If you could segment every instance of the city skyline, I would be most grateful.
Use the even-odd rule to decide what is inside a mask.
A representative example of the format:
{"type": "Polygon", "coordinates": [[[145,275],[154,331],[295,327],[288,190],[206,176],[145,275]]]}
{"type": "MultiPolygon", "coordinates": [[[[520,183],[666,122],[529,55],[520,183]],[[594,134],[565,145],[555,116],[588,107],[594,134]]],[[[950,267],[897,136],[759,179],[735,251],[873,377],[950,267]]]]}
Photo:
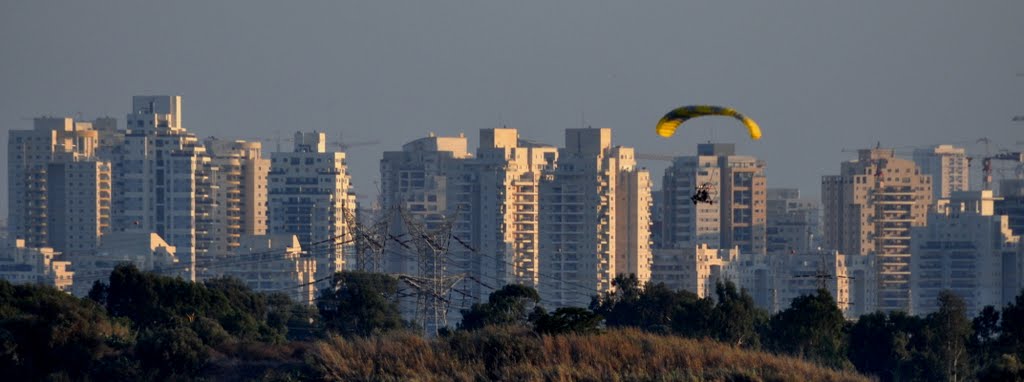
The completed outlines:
{"type": "MultiPolygon", "coordinates": [[[[247,8],[218,4],[201,7],[124,4],[106,7],[77,4],[1,4],[0,42],[7,60],[0,67],[0,129],[28,129],[28,118],[44,115],[123,116],[125,98],[139,93],[182,94],[188,111],[183,125],[204,137],[265,137],[264,149],[271,149],[278,132],[322,130],[334,141],[341,131],[349,141],[381,140],[380,145],[352,148],[349,155],[356,192],[374,195],[377,154],[432,131],[445,136],[464,132],[475,141],[478,129],[506,126],[519,129],[524,137],[556,143],[563,128],[612,127],[619,143],[649,154],[692,155],[699,141],[735,142],[739,150],[767,161],[770,187],[794,187],[815,198],[820,175],[836,172],[839,163],[855,156],[840,150],[873,147],[879,139],[888,148],[948,143],[966,146],[969,155],[985,151],[977,138],[990,137],[992,149],[1014,149],[1024,124],[1011,120],[1024,112],[1024,67],[1023,26],[1012,16],[1023,12],[1024,4],[953,4],[925,7],[903,4],[815,5],[767,4],[556,4],[543,7],[514,4],[406,4],[400,13],[390,4],[288,6],[247,3],[247,8]],[[676,139],[662,140],[653,133],[654,122],[667,109],[686,102],[735,104],[762,124],[766,138],[752,143],[725,120],[696,121],[676,139]],[[145,55],[131,47],[157,46],[145,55]]],[[[657,175],[668,164],[650,161],[642,164],[657,175]]]]}
{"type": "Polygon", "coordinates": [[[734,380],[1024,380],[1024,82],[1024,1],[966,2],[644,1],[589,0],[490,2],[396,0],[383,2],[238,0],[153,2],[0,1],[0,254],[0,373],[13,380],[734,380]]]}
{"type": "MultiPolygon", "coordinates": [[[[962,296],[974,312],[982,303],[1007,301],[1020,286],[1024,269],[1019,242],[1021,178],[1000,180],[1007,197],[965,186],[966,158],[962,149],[948,144],[914,152],[914,160],[900,157],[894,148],[860,149],[857,159],[842,162],[839,174],[821,176],[822,202],[802,197],[797,188],[767,188],[766,162],[727,143],[698,144],[697,156],[674,156],[664,174],[665,189],[653,192],[650,171],[637,165],[636,148],[614,144],[610,128],[565,128],[563,147],[525,139],[514,128],[480,128],[476,155],[471,153],[467,137],[428,134],[381,155],[382,199],[359,209],[344,152],[332,150],[325,132],[295,132],[291,151],[274,151],[265,160],[259,143],[200,137],[183,126],[182,96],[135,95],[126,118],[127,130],[115,129],[116,119],[35,118],[31,130],[11,130],[7,170],[20,175],[10,179],[11,210],[0,279],[35,280],[82,294],[86,284],[122,261],[139,264],[145,271],[176,274],[195,283],[231,274],[259,292],[301,286],[297,299],[312,302],[312,285],[321,285],[345,270],[376,270],[395,275],[430,297],[402,309],[434,333],[460,314],[440,295],[455,292],[481,301],[490,283],[532,286],[553,307],[587,306],[592,295],[613,292],[617,276],[632,275],[641,286],[651,280],[693,289],[702,298],[721,280],[731,280],[750,293],[759,307],[774,311],[821,282],[835,295],[845,316],[854,316],[878,310],[918,313],[932,309],[939,290],[949,289],[962,296]],[[977,222],[980,233],[963,235],[958,225],[977,222]]],[[[997,156],[1024,165],[1024,154],[997,156]]]]}

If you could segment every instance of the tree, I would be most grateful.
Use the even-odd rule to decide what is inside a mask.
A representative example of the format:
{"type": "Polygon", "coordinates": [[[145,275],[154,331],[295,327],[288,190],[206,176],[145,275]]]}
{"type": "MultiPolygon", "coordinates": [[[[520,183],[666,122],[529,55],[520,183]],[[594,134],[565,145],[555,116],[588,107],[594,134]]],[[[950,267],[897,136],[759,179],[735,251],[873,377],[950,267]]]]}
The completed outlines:
{"type": "MultiPolygon", "coordinates": [[[[634,275],[625,276],[620,274],[613,281],[616,290],[594,299],[591,305],[593,311],[603,317],[609,327],[634,327],[651,331],[666,332],[679,326],[695,322],[705,322],[688,320],[682,323],[678,321],[689,313],[702,312],[698,309],[688,309],[689,305],[697,303],[700,299],[693,293],[686,291],[673,291],[662,283],[649,283],[642,288],[638,278],[634,275]]],[[[694,332],[704,332],[702,327],[694,332]]]]}
{"type": "Polygon", "coordinates": [[[194,331],[187,327],[175,325],[170,325],[157,328],[143,330],[135,350],[136,355],[144,369],[157,374],[162,379],[175,379],[192,377],[198,374],[207,363],[209,359],[208,349],[194,331]]]}
{"type": "Polygon", "coordinates": [[[997,382],[1024,381],[1024,366],[1014,355],[1004,354],[988,364],[979,371],[977,376],[978,382],[997,382]]]}
{"type": "Polygon", "coordinates": [[[1000,358],[999,340],[1001,335],[1000,314],[999,310],[992,306],[985,306],[976,318],[972,319],[972,330],[973,334],[970,338],[968,345],[971,356],[974,360],[974,364],[980,366],[990,361],[996,360],[1000,358]]]}
{"type": "Polygon", "coordinates": [[[296,302],[287,295],[283,293],[274,293],[266,296],[268,309],[266,321],[267,325],[279,333],[283,333],[288,340],[310,340],[314,335],[315,320],[318,315],[315,308],[303,303],[296,302]]]}
{"type": "Polygon", "coordinates": [[[715,303],[710,299],[705,298],[701,299],[691,292],[685,291],[678,292],[682,297],[680,306],[674,313],[672,328],[673,332],[680,335],[692,338],[716,338],[715,325],[715,303]]]}
{"type": "Polygon", "coordinates": [[[950,291],[946,290],[941,292],[938,297],[939,310],[927,316],[926,321],[929,329],[930,347],[932,353],[929,358],[932,371],[942,371],[938,376],[941,380],[958,381],[966,377],[969,371],[969,365],[967,357],[967,343],[972,334],[971,323],[967,317],[965,304],[962,298],[950,291]]]}
{"type": "Polygon", "coordinates": [[[0,279],[0,370],[6,380],[83,379],[92,379],[93,372],[106,362],[120,357],[130,349],[136,339],[127,324],[110,319],[99,305],[89,300],[82,300],[51,287],[32,285],[13,285],[0,279]]]}
{"type": "Polygon", "coordinates": [[[1024,359],[1024,290],[1016,296],[1015,301],[1008,304],[1002,309],[1001,316],[1002,316],[1001,327],[1000,346],[1004,352],[1016,355],[1018,360],[1024,359]]]}
{"type": "Polygon", "coordinates": [[[915,360],[923,347],[921,333],[924,323],[922,319],[909,315],[904,312],[897,311],[887,314],[880,312],[863,315],[850,327],[849,334],[848,356],[851,363],[862,373],[876,375],[883,381],[913,380],[918,376],[920,368],[915,360]]]}
{"type": "Polygon", "coordinates": [[[94,295],[102,297],[105,288],[105,303],[109,314],[115,317],[124,317],[132,321],[134,327],[140,330],[194,323],[200,317],[210,319],[233,337],[244,340],[278,342],[284,340],[284,334],[267,325],[267,296],[253,291],[238,279],[222,278],[209,280],[201,284],[139,271],[133,264],[117,265],[110,276],[110,286],[99,284],[93,286],[94,295]]]}
{"type": "Polygon", "coordinates": [[[321,290],[318,306],[325,329],[346,336],[367,336],[401,328],[404,324],[399,313],[397,297],[398,280],[385,274],[362,272],[345,271],[334,274],[331,286],[321,290]]]}
{"type": "Polygon", "coordinates": [[[729,280],[724,283],[720,282],[716,284],[717,303],[712,313],[711,324],[711,329],[718,340],[737,346],[757,347],[760,343],[757,329],[763,325],[767,319],[767,313],[756,307],[752,297],[743,290],[738,291],[736,285],[729,280]]]}
{"type": "Polygon", "coordinates": [[[575,307],[564,307],[558,309],[553,313],[549,315],[540,308],[534,315],[534,329],[537,333],[550,335],[557,334],[573,333],[578,334],[591,334],[600,332],[600,325],[602,320],[601,316],[587,309],[575,307]]]}
{"type": "Polygon", "coordinates": [[[591,303],[591,310],[605,318],[607,326],[618,327],[628,326],[642,328],[652,324],[641,315],[640,300],[644,291],[636,274],[624,275],[619,274],[612,281],[613,290],[595,298],[591,303]]]}
{"type": "Polygon", "coordinates": [[[539,295],[534,288],[516,284],[509,284],[491,294],[487,303],[475,303],[470,309],[462,311],[463,319],[459,325],[461,329],[470,330],[479,329],[489,325],[503,325],[526,324],[529,318],[528,314],[540,301],[539,295]]]}
{"type": "Polygon", "coordinates": [[[777,314],[770,320],[768,340],[773,349],[803,358],[811,359],[832,367],[841,368],[846,363],[844,333],[845,320],[828,290],[820,289],[815,294],[801,296],[793,300],[791,307],[777,314]]]}

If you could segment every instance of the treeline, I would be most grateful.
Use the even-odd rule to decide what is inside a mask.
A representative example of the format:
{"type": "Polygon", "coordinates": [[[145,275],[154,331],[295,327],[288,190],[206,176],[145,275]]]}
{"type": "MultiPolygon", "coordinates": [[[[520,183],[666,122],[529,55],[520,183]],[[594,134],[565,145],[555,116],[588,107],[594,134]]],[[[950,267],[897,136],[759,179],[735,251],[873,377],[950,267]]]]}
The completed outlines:
{"type": "Polygon", "coordinates": [[[633,327],[648,331],[697,338],[709,338],[739,346],[795,356],[837,369],[853,369],[884,381],[954,381],[969,380],[992,381],[1024,381],[1024,369],[1020,361],[1024,355],[1024,294],[1018,295],[1015,301],[1000,309],[986,307],[978,317],[969,318],[963,299],[950,292],[942,292],[938,298],[939,311],[923,317],[911,316],[901,312],[867,314],[854,322],[846,321],[831,295],[825,290],[795,299],[789,308],[772,315],[756,307],[751,296],[729,283],[717,285],[715,299],[701,299],[691,292],[670,290],[662,284],[641,287],[635,277],[620,277],[615,280],[616,292],[594,300],[591,309],[604,318],[607,327],[633,327]]]}
{"type": "Polygon", "coordinates": [[[235,279],[219,279],[196,283],[144,273],[129,265],[116,267],[106,284],[97,282],[85,300],[46,287],[0,283],[0,373],[9,380],[255,380],[405,379],[423,372],[431,379],[658,379],[735,379],[746,380],[855,379],[854,370],[884,380],[1024,380],[1024,370],[1019,361],[1024,353],[1024,295],[1000,311],[989,307],[978,318],[968,319],[962,300],[951,294],[942,294],[940,311],[926,317],[875,313],[852,323],[846,321],[826,291],[796,299],[790,308],[772,316],[755,306],[751,297],[730,283],[718,285],[715,298],[699,298],[691,292],[670,290],[662,284],[641,286],[635,277],[616,278],[616,292],[594,298],[590,308],[564,308],[548,311],[534,288],[508,284],[463,312],[463,320],[436,339],[420,339],[416,323],[404,321],[398,309],[399,281],[384,274],[341,272],[317,297],[315,308],[295,303],[285,294],[257,294],[235,279]],[[622,363],[633,355],[624,348],[658,355],[632,367],[622,363]],[[812,361],[836,371],[821,370],[761,352],[777,353],[812,361]]]}
{"type": "Polygon", "coordinates": [[[795,299],[789,308],[772,315],[756,306],[751,296],[731,283],[717,284],[715,298],[700,298],[689,291],[674,291],[662,284],[649,284],[642,287],[635,276],[621,277],[614,280],[615,292],[594,299],[589,310],[559,309],[554,316],[546,315],[535,292],[522,286],[508,286],[492,294],[489,301],[466,311],[461,328],[469,330],[496,324],[531,325],[539,333],[550,332],[550,318],[561,321],[559,311],[571,311],[574,319],[556,324],[555,327],[570,327],[579,332],[597,332],[601,319],[607,328],[637,328],[648,332],[719,341],[739,347],[762,350],[799,357],[839,370],[856,370],[884,381],[954,381],[969,380],[992,381],[1024,381],[1024,367],[1020,362],[1024,353],[1024,293],[1001,310],[987,306],[977,318],[969,319],[963,300],[951,292],[942,292],[938,298],[939,310],[924,317],[911,316],[901,312],[868,314],[853,323],[845,320],[833,297],[825,290],[795,299]]]}
{"type": "Polygon", "coordinates": [[[197,283],[140,272],[133,266],[119,266],[110,274],[109,283],[95,283],[87,298],[80,299],[49,287],[11,284],[0,280],[0,370],[5,380],[95,380],[110,381],[133,380],[186,380],[201,375],[214,362],[232,356],[290,359],[292,354],[260,354],[287,350],[289,341],[311,335],[314,329],[311,322],[317,314],[311,309],[294,303],[284,294],[265,295],[252,292],[247,286],[234,279],[220,279],[197,283]]]}

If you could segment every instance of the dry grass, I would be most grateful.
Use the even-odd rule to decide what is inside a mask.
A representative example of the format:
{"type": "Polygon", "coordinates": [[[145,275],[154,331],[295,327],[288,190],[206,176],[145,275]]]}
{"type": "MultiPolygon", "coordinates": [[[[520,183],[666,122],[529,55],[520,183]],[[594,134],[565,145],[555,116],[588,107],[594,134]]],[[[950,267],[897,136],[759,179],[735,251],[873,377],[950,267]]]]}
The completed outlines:
{"type": "Polygon", "coordinates": [[[336,337],[315,343],[309,357],[310,364],[324,379],[362,381],[466,381],[489,380],[533,381],[768,381],[868,381],[865,377],[852,372],[831,370],[798,359],[736,348],[716,342],[656,335],[635,330],[615,330],[599,335],[537,336],[522,328],[493,328],[472,333],[458,333],[449,337],[431,340],[400,333],[370,338],[349,340],[336,337]]]}

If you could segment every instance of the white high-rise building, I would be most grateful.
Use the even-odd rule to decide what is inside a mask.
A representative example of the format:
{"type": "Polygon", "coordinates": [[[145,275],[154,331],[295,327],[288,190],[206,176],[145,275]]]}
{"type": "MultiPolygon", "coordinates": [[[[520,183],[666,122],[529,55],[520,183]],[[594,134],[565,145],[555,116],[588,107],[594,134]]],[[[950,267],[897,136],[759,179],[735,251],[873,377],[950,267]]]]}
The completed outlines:
{"type": "Polygon", "coordinates": [[[713,144],[698,144],[698,155],[677,157],[665,172],[663,179],[664,207],[662,221],[661,246],[667,248],[686,248],[706,244],[713,248],[727,248],[738,247],[742,253],[764,254],[766,250],[766,190],[765,163],[753,157],[736,155],[734,144],[713,144]],[[700,187],[709,191],[713,203],[695,203],[690,199],[700,187]]]}
{"type": "MultiPolygon", "coordinates": [[[[457,218],[465,220],[471,206],[472,185],[455,186],[456,181],[470,182],[471,179],[448,178],[448,174],[458,170],[461,162],[472,158],[467,148],[467,141],[464,136],[452,137],[437,136],[432,133],[427,137],[417,139],[403,145],[401,151],[385,151],[380,163],[381,181],[381,208],[390,221],[388,227],[392,235],[404,239],[411,239],[405,219],[411,219],[419,224],[425,231],[434,231],[443,226],[448,219],[457,218]],[[459,215],[453,215],[457,210],[459,215]]],[[[410,241],[408,250],[396,250],[385,253],[385,269],[389,272],[416,275],[420,273],[416,254],[410,251],[413,245],[410,241]]],[[[452,233],[458,236],[469,236],[473,230],[469,223],[458,222],[453,224],[452,233]]],[[[458,249],[458,243],[452,243],[451,249],[458,249]]]]}
{"type": "Polygon", "coordinates": [[[652,258],[650,243],[650,226],[651,190],[649,174],[646,170],[637,168],[633,148],[612,146],[610,129],[566,129],[565,147],[559,150],[555,169],[546,172],[540,183],[540,271],[543,277],[554,278],[550,285],[542,282],[540,290],[545,301],[554,306],[587,306],[592,295],[611,291],[614,277],[621,274],[636,274],[642,283],[649,281],[652,258]]]}
{"type": "MultiPolygon", "coordinates": [[[[481,129],[477,157],[464,169],[475,175],[474,189],[477,200],[472,203],[473,218],[479,222],[470,237],[478,252],[495,255],[482,257],[469,252],[463,254],[463,259],[478,259],[480,276],[500,284],[515,283],[538,287],[539,279],[539,182],[543,171],[553,168],[557,157],[556,147],[535,144],[520,140],[516,129],[502,128],[498,129],[481,129]]],[[[483,290],[478,293],[483,296],[487,291],[483,290]]]]}
{"type": "Polygon", "coordinates": [[[932,177],[933,202],[950,197],[953,192],[969,190],[969,159],[964,148],[948,145],[939,145],[925,149],[914,149],[913,154],[913,160],[919,168],[921,173],[932,177]]]}
{"type": "MultiPolygon", "coordinates": [[[[517,283],[536,287],[539,281],[538,270],[538,182],[543,171],[554,166],[557,151],[554,147],[535,144],[519,139],[517,130],[508,128],[495,129],[481,129],[476,158],[469,154],[465,137],[425,137],[404,145],[402,151],[385,152],[381,164],[383,208],[401,212],[391,214],[393,236],[407,234],[409,229],[404,224],[402,214],[420,223],[427,230],[436,229],[452,218],[452,234],[460,241],[450,241],[445,272],[449,274],[465,273],[493,286],[517,283]]],[[[390,271],[418,274],[416,255],[408,251],[391,251],[387,262],[390,271]]],[[[486,297],[488,290],[473,282],[466,282],[458,287],[476,297],[486,297]]]]}
{"type": "Polygon", "coordinates": [[[928,213],[928,226],[912,228],[912,244],[911,269],[913,313],[921,316],[938,310],[937,296],[943,290],[950,290],[964,299],[970,317],[976,316],[987,304],[998,308],[1012,301],[1019,294],[1018,273],[1020,235],[1010,230],[1008,216],[994,213],[994,198],[991,190],[965,192],[957,191],[950,194],[948,204],[940,205],[939,211],[928,213]]]}
{"type": "MultiPolygon", "coordinates": [[[[121,149],[117,151],[118,160],[114,162],[113,226],[115,231],[132,231],[155,232],[177,250],[177,256],[182,263],[194,266],[195,258],[206,256],[216,239],[216,234],[211,231],[214,225],[214,208],[211,159],[198,138],[183,127],[181,121],[181,96],[134,96],[132,112],[127,115],[127,129],[121,149]]],[[[194,280],[194,268],[190,276],[194,280]]]]}
{"type": "Polygon", "coordinates": [[[352,236],[349,229],[349,220],[354,216],[356,207],[350,197],[350,181],[344,152],[327,152],[326,147],[326,135],[321,132],[296,132],[293,151],[271,153],[271,167],[268,177],[268,208],[269,234],[278,235],[285,234],[297,236],[301,247],[316,259],[316,279],[324,279],[325,283],[329,282],[328,278],[336,272],[343,270],[346,254],[352,247],[352,236]]]}
{"type": "Polygon", "coordinates": [[[93,159],[53,162],[49,164],[47,171],[47,221],[49,246],[66,255],[93,252],[100,244],[101,238],[110,231],[111,198],[111,170],[109,162],[93,159]]]}
{"type": "Polygon", "coordinates": [[[97,159],[98,135],[90,122],[75,121],[71,118],[57,118],[43,117],[35,119],[33,130],[11,130],[8,141],[8,226],[11,240],[22,239],[27,248],[53,247],[58,253],[87,251],[95,248],[104,232],[108,229],[110,213],[110,179],[109,162],[97,159]]]}

